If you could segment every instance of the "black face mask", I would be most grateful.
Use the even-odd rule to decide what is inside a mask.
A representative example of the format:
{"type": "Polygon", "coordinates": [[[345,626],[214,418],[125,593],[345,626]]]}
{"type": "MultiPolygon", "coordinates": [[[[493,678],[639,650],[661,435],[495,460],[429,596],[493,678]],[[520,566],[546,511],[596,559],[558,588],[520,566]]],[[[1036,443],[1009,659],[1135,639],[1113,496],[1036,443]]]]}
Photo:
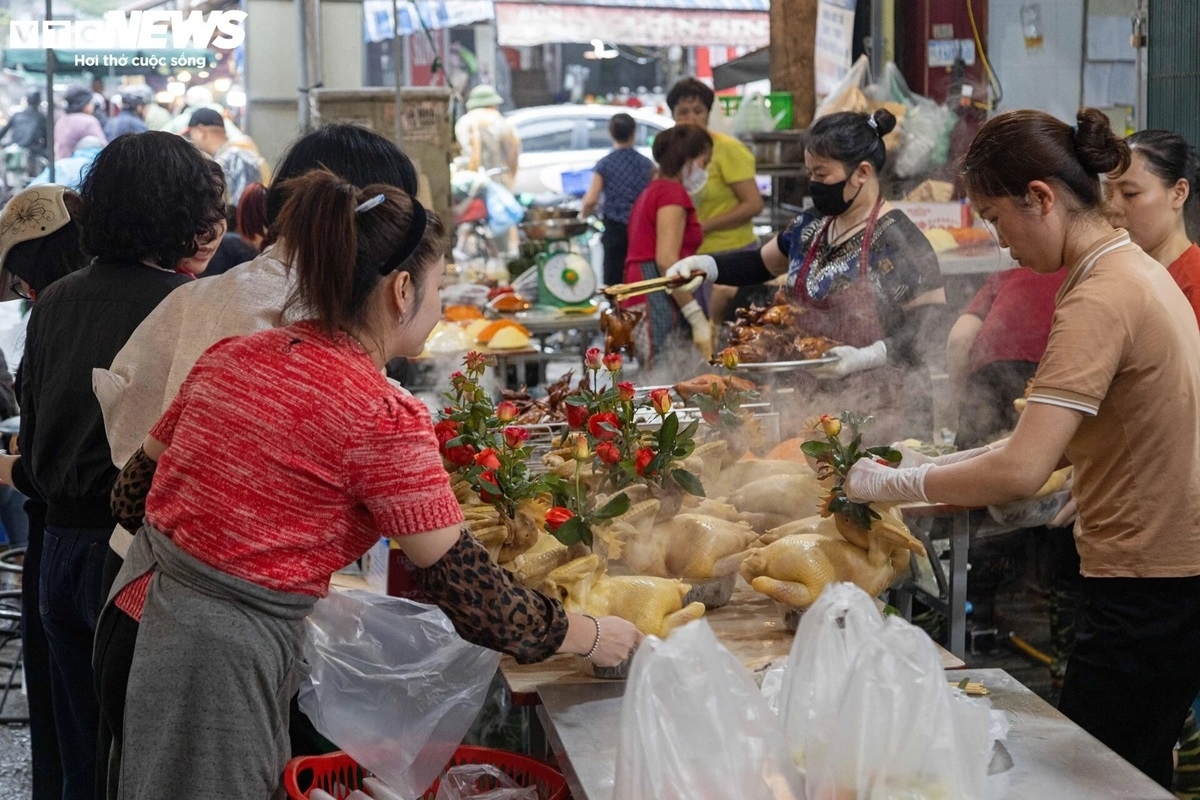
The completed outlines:
{"type": "Polygon", "coordinates": [[[845,212],[851,206],[861,190],[861,185],[854,197],[849,200],[844,199],[844,191],[849,179],[834,183],[810,183],[809,190],[814,206],[818,211],[827,216],[837,216],[845,212]]]}

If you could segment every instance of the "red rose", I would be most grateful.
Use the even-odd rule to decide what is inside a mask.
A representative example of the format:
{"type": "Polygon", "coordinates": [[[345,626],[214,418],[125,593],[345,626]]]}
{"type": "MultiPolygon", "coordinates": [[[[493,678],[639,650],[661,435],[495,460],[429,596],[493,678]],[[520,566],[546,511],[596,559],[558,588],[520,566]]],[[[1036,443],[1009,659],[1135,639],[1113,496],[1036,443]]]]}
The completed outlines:
{"type": "Polygon", "coordinates": [[[481,466],[488,470],[500,469],[501,465],[495,449],[489,447],[478,453],[474,458],[474,464],[481,466]]]}
{"type": "Polygon", "coordinates": [[[495,412],[499,422],[506,423],[510,422],[518,416],[518,410],[516,404],[507,400],[499,403],[496,407],[495,412]]]}
{"type": "Polygon", "coordinates": [[[602,462],[612,465],[617,464],[620,460],[620,450],[613,442],[602,442],[596,447],[595,452],[602,462]]]}
{"type": "Polygon", "coordinates": [[[720,419],[718,412],[712,411],[702,411],[701,416],[704,422],[710,425],[717,425],[720,419]]]}
{"type": "Polygon", "coordinates": [[[498,480],[493,470],[490,469],[483,472],[478,476],[481,484],[479,494],[482,501],[486,503],[490,503],[500,498],[498,494],[494,494],[487,489],[493,488],[497,493],[501,490],[498,485],[498,480]]]}
{"type": "Polygon", "coordinates": [[[661,388],[651,391],[650,396],[651,403],[657,412],[661,415],[665,415],[670,411],[672,406],[670,396],[670,390],[661,388]]]}
{"type": "Polygon", "coordinates": [[[588,429],[592,436],[602,441],[607,441],[615,438],[620,428],[620,420],[614,412],[600,412],[591,416],[587,422],[588,429]]]}
{"type": "Polygon", "coordinates": [[[503,430],[504,441],[509,448],[514,449],[521,447],[524,442],[529,438],[530,434],[529,430],[520,427],[510,426],[503,430]]]}
{"type": "Polygon", "coordinates": [[[629,402],[633,400],[635,395],[635,388],[632,382],[619,382],[617,386],[619,397],[622,401],[629,402]]]}
{"type": "Polygon", "coordinates": [[[564,507],[556,506],[550,508],[546,513],[545,518],[546,526],[549,531],[554,532],[570,519],[574,518],[575,514],[569,509],[564,507]]]}
{"type": "Polygon", "coordinates": [[[647,468],[655,456],[654,451],[647,447],[640,448],[635,456],[635,470],[638,475],[645,476],[647,468]]]}
{"type": "Polygon", "coordinates": [[[476,450],[470,445],[458,445],[458,446],[447,448],[443,456],[455,467],[464,467],[472,465],[476,450]]]}
{"type": "Polygon", "coordinates": [[[584,405],[578,405],[566,403],[566,415],[568,424],[570,428],[575,429],[583,428],[588,420],[588,408],[584,405]]]}
{"type": "Polygon", "coordinates": [[[618,353],[610,353],[603,356],[602,362],[604,367],[610,372],[614,373],[620,371],[622,367],[622,356],[618,353]]]}
{"type": "Polygon", "coordinates": [[[458,436],[459,429],[458,423],[452,420],[442,420],[434,425],[434,431],[440,448],[444,448],[445,443],[458,436]]]}
{"type": "Polygon", "coordinates": [[[475,351],[471,351],[466,355],[465,362],[468,370],[481,371],[488,365],[488,356],[475,351]]]}

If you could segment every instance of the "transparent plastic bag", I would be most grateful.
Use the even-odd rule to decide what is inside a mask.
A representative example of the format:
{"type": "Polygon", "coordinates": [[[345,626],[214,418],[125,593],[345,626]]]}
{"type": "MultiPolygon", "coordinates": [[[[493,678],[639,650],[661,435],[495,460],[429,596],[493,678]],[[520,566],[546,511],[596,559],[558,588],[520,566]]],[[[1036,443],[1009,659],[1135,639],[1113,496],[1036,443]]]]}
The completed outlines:
{"type": "Polygon", "coordinates": [[[488,212],[488,227],[493,236],[502,236],[512,227],[523,220],[525,213],[525,209],[509,189],[497,181],[489,181],[485,187],[485,200],[488,212]]]}
{"type": "Polygon", "coordinates": [[[868,89],[868,94],[878,101],[900,103],[906,108],[901,134],[901,142],[893,161],[893,168],[897,176],[904,178],[920,176],[945,163],[948,157],[950,134],[957,119],[949,107],[913,92],[894,63],[890,62],[884,66],[878,83],[868,89]]]}
{"type": "Polygon", "coordinates": [[[770,711],[752,676],[717,639],[703,619],[676,630],[666,642],[649,636],[636,652],[623,701],[614,798],[632,800],[798,800],[795,771],[787,761],[778,717],[770,711]]]}
{"type": "Polygon", "coordinates": [[[990,717],[986,707],[956,701],[934,645],[923,631],[897,617],[888,617],[881,631],[862,646],[849,672],[837,723],[830,738],[828,756],[822,763],[811,765],[808,776],[808,797],[886,798],[890,800],[980,800],[984,797],[987,766],[991,754],[990,717]]]}
{"type": "Polygon", "coordinates": [[[300,689],[299,705],[319,731],[402,796],[421,796],[441,773],[479,711],[501,655],[461,640],[446,615],[435,607],[397,598],[356,591],[337,591],[317,603],[307,622],[309,638],[305,654],[311,668],[309,682],[300,689]]]}
{"type": "Polygon", "coordinates": [[[767,99],[759,92],[754,92],[743,98],[733,119],[733,126],[736,133],[744,133],[770,131],[775,129],[776,120],[771,113],[767,99]]]}
{"type": "Polygon", "coordinates": [[[438,793],[435,800],[539,800],[536,787],[521,788],[504,771],[493,765],[481,764],[466,764],[450,768],[440,780],[438,793]]]}
{"type": "Polygon", "coordinates": [[[867,99],[863,91],[870,79],[870,66],[868,57],[864,55],[857,60],[834,88],[818,105],[814,114],[814,121],[829,114],[846,111],[865,112],[868,108],[867,99]]]}
{"type": "Polygon", "coordinates": [[[882,615],[869,595],[856,585],[849,583],[832,583],[827,586],[817,600],[802,616],[786,665],[779,708],[788,750],[795,764],[805,774],[809,766],[824,760],[837,720],[851,667],[859,651],[884,628],[882,615]]]}

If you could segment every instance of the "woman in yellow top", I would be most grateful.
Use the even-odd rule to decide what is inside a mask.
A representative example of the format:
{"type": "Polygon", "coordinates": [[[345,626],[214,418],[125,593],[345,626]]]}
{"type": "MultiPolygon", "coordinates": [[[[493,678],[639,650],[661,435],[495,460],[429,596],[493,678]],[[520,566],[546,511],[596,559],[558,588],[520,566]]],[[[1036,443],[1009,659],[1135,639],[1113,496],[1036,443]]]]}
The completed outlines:
{"type": "Polygon", "coordinates": [[[963,506],[994,505],[1030,496],[1062,465],[1074,465],[1073,494],[1080,512],[1074,535],[1081,562],[1083,597],[1076,623],[1076,644],[1067,666],[1059,710],[1168,790],[1172,780],[1172,751],[1189,707],[1200,688],[1200,335],[1193,310],[1166,270],[1105,218],[1099,175],[1129,167],[1130,147],[1115,137],[1103,112],[1084,108],[1074,128],[1040,111],[1002,113],[984,125],[965,156],[963,176],[973,208],[996,228],[1001,243],[1021,265],[1042,274],[1070,270],[1058,297],[1048,345],[1037,371],[1027,405],[1010,440],[961,455],[955,464],[942,459],[894,470],[865,459],[855,463],[844,485],[852,501],[928,501],[963,506]]]}

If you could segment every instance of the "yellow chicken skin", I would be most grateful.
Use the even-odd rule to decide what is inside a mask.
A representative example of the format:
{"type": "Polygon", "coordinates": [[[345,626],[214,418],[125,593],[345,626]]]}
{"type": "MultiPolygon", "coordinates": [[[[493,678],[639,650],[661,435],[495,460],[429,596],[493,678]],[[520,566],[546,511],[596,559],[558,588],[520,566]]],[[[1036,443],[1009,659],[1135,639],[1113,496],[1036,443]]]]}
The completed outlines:
{"type": "MultiPolygon", "coordinates": [[[[743,512],[781,516],[790,521],[809,517],[819,509],[821,498],[826,492],[820,485],[815,474],[804,465],[791,465],[803,471],[769,475],[743,484],[728,495],[728,502],[743,512]]],[[[762,462],[767,463],[792,463],[788,462],[762,462]]]]}
{"type": "Polygon", "coordinates": [[[742,563],[741,575],[755,590],[789,606],[805,609],[814,602],[828,583],[835,581],[852,582],[874,597],[890,586],[907,563],[909,552],[924,553],[924,548],[898,520],[898,513],[891,509],[881,509],[885,520],[877,520],[866,535],[868,547],[864,549],[842,539],[815,533],[802,533],[784,536],[750,554],[742,563]]]}
{"type": "Polygon", "coordinates": [[[554,537],[545,533],[539,533],[536,542],[528,551],[501,565],[512,573],[515,580],[528,587],[538,589],[549,573],[569,560],[568,548],[554,537]]]}
{"type": "Polygon", "coordinates": [[[704,604],[696,602],[684,607],[682,602],[691,587],[677,580],[643,576],[609,576],[604,574],[604,567],[598,555],[592,554],[574,560],[552,571],[545,581],[547,592],[560,600],[568,611],[598,616],[613,615],[628,620],[645,634],[666,638],[673,629],[701,617],[704,612],[704,604]]]}

